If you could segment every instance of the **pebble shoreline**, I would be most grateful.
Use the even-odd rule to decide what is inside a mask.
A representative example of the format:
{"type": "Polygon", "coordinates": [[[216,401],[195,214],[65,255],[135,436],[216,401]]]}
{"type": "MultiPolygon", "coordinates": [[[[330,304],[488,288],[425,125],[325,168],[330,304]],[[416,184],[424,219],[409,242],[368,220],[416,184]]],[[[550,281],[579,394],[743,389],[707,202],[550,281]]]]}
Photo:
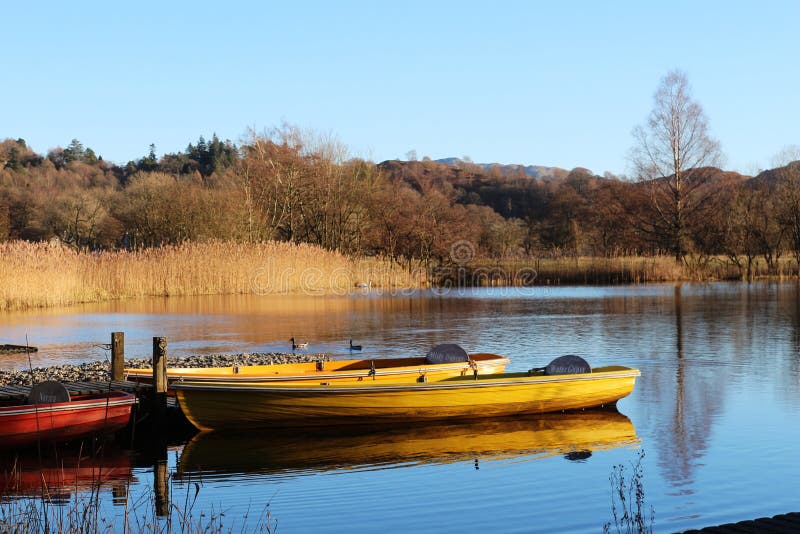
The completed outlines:
{"type": "MultiPolygon", "coordinates": [[[[73,381],[101,381],[110,379],[110,361],[96,361],[83,363],[78,365],[65,365],[37,368],[30,370],[18,370],[6,371],[0,370],[0,386],[7,385],[29,385],[46,380],[54,380],[66,382],[73,381]]],[[[330,354],[325,353],[303,354],[279,353],[244,353],[232,355],[223,354],[181,357],[167,357],[167,367],[221,367],[237,365],[260,365],[290,363],[298,363],[322,360],[330,360],[330,354]]],[[[125,361],[125,368],[152,368],[152,363],[150,359],[133,359],[125,361]]]]}

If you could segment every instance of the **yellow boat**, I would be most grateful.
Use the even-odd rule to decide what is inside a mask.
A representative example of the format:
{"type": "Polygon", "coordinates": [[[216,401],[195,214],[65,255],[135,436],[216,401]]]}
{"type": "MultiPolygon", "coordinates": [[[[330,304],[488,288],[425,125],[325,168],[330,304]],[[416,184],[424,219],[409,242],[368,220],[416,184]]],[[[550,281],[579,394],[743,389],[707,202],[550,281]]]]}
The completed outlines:
{"type": "Polygon", "coordinates": [[[548,374],[543,370],[531,370],[526,373],[462,376],[434,382],[320,382],[313,384],[279,384],[215,382],[177,382],[173,384],[180,407],[190,422],[201,430],[230,428],[239,429],[255,427],[320,426],[346,424],[382,424],[457,418],[497,417],[520,414],[534,414],[609,405],[630,394],[640,373],[637,369],[620,366],[610,366],[573,374],[548,374]]]}
{"type": "Polygon", "coordinates": [[[381,466],[406,466],[420,464],[439,464],[466,461],[488,462],[523,458],[533,460],[562,455],[569,459],[584,459],[593,452],[622,447],[633,447],[640,444],[634,426],[628,418],[614,409],[604,409],[474,421],[458,421],[432,422],[423,424],[338,428],[333,432],[328,428],[288,429],[255,435],[248,433],[205,432],[197,435],[184,447],[177,464],[176,480],[187,480],[197,475],[206,478],[218,475],[265,474],[296,475],[381,466]]]}
{"type": "MultiPolygon", "coordinates": [[[[167,368],[168,387],[178,381],[207,382],[224,381],[234,383],[240,382],[259,383],[321,381],[392,381],[408,379],[435,380],[456,376],[472,375],[475,369],[481,374],[502,373],[509,362],[508,358],[496,354],[480,353],[467,355],[464,351],[462,361],[442,362],[428,356],[424,357],[320,361],[283,364],[194,368],[167,368]]],[[[125,369],[126,380],[153,383],[153,369],[125,369]]]]}

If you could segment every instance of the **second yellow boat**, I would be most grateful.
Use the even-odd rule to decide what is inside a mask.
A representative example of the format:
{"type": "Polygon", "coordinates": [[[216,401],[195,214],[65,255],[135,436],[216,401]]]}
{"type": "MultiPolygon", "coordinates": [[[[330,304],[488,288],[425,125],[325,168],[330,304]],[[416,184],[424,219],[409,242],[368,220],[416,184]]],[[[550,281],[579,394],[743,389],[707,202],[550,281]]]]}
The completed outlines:
{"type": "MultiPolygon", "coordinates": [[[[434,348],[424,357],[364,359],[330,360],[268,365],[242,365],[222,367],[167,368],[168,388],[180,381],[203,382],[223,381],[233,383],[243,382],[276,383],[313,381],[320,382],[343,381],[347,382],[372,381],[394,381],[407,379],[436,380],[457,376],[472,375],[475,370],[480,374],[502,373],[509,362],[508,358],[496,354],[484,353],[468,354],[456,345],[445,345],[434,348]],[[445,347],[443,352],[439,347],[445,347]]],[[[153,369],[125,369],[126,380],[153,383],[153,369]]]]}

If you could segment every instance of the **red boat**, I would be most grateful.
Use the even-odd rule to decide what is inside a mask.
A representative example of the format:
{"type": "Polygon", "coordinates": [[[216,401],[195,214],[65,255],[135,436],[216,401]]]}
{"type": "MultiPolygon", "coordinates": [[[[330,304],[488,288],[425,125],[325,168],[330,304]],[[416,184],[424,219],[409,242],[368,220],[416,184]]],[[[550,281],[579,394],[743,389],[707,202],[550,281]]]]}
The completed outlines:
{"type": "Polygon", "coordinates": [[[33,392],[29,398],[29,404],[10,406],[0,406],[0,447],[4,448],[31,445],[41,442],[59,442],[84,437],[94,433],[112,431],[125,427],[129,423],[132,407],[136,401],[135,395],[120,391],[111,391],[98,394],[69,396],[57,398],[41,395],[35,401],[33,392]]]}

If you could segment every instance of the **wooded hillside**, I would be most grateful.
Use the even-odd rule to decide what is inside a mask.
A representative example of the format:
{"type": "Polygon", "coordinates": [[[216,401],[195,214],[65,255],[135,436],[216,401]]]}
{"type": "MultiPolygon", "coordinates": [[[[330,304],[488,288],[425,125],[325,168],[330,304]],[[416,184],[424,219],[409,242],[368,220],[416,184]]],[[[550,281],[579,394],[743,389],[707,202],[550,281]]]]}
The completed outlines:
{"type": "MultiPolygon", "coordinates": [[[[284,125],[264,134],[252,135],[239,146],[229,141],[199,139],[180,153],[157,155],[154,145],[142,159],[120,166],[107,162],[77,140],[43,155],[33,152],[22,139],[0,141],[0,240],[59,241],[80,249],[137,249],[169,244],[215,240],[243,242],[283,241],[314,244],[350,255],[382,255],[401,262],[413,259],[435,263],[448,262],[454,242],[468,242],[478,256],[493,258],[575,256],[659,255],[672,252],[669,231],[660,224],[659,181],[630,181],[580,168],[545,180],[528,176],[520,166],[483,168],[470,162],[398,161],[372,162],[348,157],[346,147],[336,140],[284,125]]],[[[800,260],[800,161],[750,177],[712,167],[695,169],[682,178],[692,194],[685,199],[685,253],[696,260],[722,256],[745,270],[758,257],[772,267],[784,253],[800,260]]]]}

